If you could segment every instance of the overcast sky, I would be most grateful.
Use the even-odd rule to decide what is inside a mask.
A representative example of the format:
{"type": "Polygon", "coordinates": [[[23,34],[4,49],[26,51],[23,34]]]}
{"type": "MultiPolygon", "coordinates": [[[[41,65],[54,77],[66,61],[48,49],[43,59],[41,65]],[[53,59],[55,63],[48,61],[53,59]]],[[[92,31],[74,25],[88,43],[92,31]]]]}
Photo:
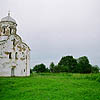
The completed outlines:
{"type": "Polygon", "coordinates": [[[18,34],[22,37],[23,41],[29,45],[31,49],[31,66],[42,63],[46,64],[47,66],[53,61],[56,65],[63,55],[64,56],[71,55],[77,58],[81,56],[87,56],[89,59],[91,64],[94,65],[99,65],[100,67],[100,0],[0,0],[0,19],[3,17],[7,16],[7,14],[9,10],[11,11],[11,15],[16,21],[18,25],[17,30],[17,34],[18,34]]]}

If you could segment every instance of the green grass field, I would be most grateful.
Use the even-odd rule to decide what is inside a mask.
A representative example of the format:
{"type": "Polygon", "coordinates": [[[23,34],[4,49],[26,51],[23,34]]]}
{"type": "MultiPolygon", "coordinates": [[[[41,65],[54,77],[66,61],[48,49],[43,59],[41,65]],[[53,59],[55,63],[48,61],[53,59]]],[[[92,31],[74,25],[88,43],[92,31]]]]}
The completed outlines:
{"type": "Polygon", "coordinates": [[[56,74],[48,73],[42,73],[38,74],[34,73],[29,77],[10,77],[6,78],[2,77],[0,79],[0,100],[100,100],[100,74],[74,74],[60,73],[56,74]]]}

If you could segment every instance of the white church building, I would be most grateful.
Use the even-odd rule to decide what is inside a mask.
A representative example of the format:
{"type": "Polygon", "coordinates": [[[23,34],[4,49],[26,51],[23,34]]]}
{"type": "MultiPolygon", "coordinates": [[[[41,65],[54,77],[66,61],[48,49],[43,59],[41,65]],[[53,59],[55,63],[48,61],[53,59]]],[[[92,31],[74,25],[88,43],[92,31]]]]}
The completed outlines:
{"type": "Polygon", "coordinates": [[[10,16],[10,13],[7,14],[9,15],[1,19],[0,24],[0,76],[29,76],[30,74],[30,68],[29,64],[30,60],[30,49],[28,45],[22,41],[21,37],[20,36],[16,34],[17,28],[16,30],[17,25],[15,20],[10,16]]]}

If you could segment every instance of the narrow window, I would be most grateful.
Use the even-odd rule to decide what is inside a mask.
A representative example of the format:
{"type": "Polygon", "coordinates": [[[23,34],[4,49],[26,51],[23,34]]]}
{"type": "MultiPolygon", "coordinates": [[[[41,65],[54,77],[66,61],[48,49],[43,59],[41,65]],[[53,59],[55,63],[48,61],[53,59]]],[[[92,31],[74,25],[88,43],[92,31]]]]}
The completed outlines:
{"type": "Polygon", "coordinates": [[[11,51],[9,54],[9,59],[13,58],[11,56],[11,51]]]}
{"type": "Polygon", "coordinates": [[[12,31],[12,30],[10,27],[10,35],[12,31]]]}
{"type": "Polygon", "coordinates": [[[18,59],[17,55],[18,53],[16,51],[15,55],[15,59],[18,59]]]}
{"type": "Polygon", "coordinates": [[[25,68],[24,71],[25,73],[25,68]]]}
{"type": "Polygon", "coordinates": [[[5,27],[3,32],[4,34],[5,32],[5,27]]]}
{"type": "Polygon", "coordinates": [[[15,46],[15,38],[13,41],[13,46],[15,46]]]}
{"type": "Polygon", "coordinates": [[[25,56],[24,52],[23,51],[22,54],[24,58],[25,56]]]}

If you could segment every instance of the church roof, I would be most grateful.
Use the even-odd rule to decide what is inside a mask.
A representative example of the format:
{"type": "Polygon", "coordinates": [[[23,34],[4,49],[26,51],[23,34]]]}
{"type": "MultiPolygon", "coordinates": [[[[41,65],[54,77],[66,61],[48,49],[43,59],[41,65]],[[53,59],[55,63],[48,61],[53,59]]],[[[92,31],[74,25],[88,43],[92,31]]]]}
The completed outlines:
{"type": "Polygon", "coordinates": [[[1,19],[1,22],[7,22],[5,21],[10,22],[16,23],[16,22],[10,15],[10,13],[7,14],[9,15],[1,19]]]}

